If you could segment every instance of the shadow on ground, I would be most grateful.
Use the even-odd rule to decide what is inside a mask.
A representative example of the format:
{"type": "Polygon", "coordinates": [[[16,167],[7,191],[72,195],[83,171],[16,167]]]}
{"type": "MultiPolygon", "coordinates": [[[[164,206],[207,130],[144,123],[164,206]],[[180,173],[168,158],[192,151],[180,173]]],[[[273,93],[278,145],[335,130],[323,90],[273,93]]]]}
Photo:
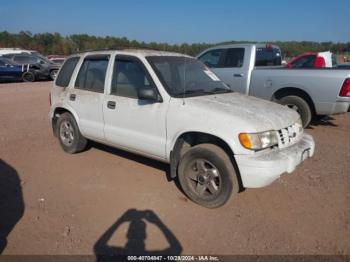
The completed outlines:
{"type": "Polygon", "coordinates": [[[146,165],[160,170],[165,172],[167,177],[167,179],[169,182],[173,180],[170,176],[170,168],[168,164],[155,160],[148,158],[135,154],[125,151],[109,146],[95,142],[91,141],[89,141],[89,146],[118,156],[146,165]]]}
{"type": "Polygon", "coordinates": [[[19,177],[15,169],[2,160],[0,158],[0,255],[3,252],[7,244],[7,238],[10,233],[23,215],[24,211],[24,205],[22,193],[21,182],[19,177]]]}
{"type": "Polygon", "coordinates": [[[308,128],[311,129],[313,129],[314,125],[315,127],[320,126],[328,126],[337,127],[338,125],[333,123],[334,118],[330,116],[318,116],[313,119],[308,128]]]}
{"type": "Polygon", "coordinates": [[[153,211],[149,210],[143,211],[139,211],[135,209],[129,209],[98,239],[94,246],[94,252],[97,257],[97,261],[106,261],[106,259],[118,256],[133,255],[153,256],[164,255],[180,255],[182,251],[182,247],[180,243],[174,235],[165,225],[153,211]],[[150,223],[156,226],[161,231],[168,243],[169,247],[163,250],[146,250],[145,245],[147,237],[147,223],[150,223]],[[124,247],[120,246],[111,246],[107,244],[112,237],[123,223],[129,223],[129,227],[126,235],[127,239],[127,243],[124,247]]]}

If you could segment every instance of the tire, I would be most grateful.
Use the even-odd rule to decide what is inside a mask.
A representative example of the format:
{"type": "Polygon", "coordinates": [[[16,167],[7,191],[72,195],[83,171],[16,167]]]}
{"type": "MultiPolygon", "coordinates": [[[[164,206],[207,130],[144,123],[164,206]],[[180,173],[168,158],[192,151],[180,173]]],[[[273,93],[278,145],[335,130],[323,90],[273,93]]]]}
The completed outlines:
{"type": "Polygon", "coordinates": [[[301,97],[297,96],[291,96],[293,95],[289,96],[286,96],[280,99],[279,102],[280,104],[285,105],[298,112],[301,117],[303,125],[304,128],[308,126],[310,123],[312,119],[312,112],[310,106],[306,100],[301,97]]]}
{"type": "Polygon", "coordinates": [[[25,82],[34,82],[35,80],[35,76],[33,72],[26,72],[24,73],[23,73],[22,77],[22,81],[25,82]]]}
{"type": "Polygon", "coordinates": [[[232,195],[239,193],[239,185],[237,175],[231,160],[224,150],[213,144],[199,144],[188,150],[180,160],[178,171],[178,179],[181,187],[185,194],[194,202],[202,206],[209,208],[216,208],[221,206],[228,202],[232,195]]]}
{"type": "Polygon", "coordinates": [[[57,76],[58,70],[56,69],[52,70],[50,72],[50,78],[51,80],[55,80],[57,76]]]}
{"type": "Polygon", "coordinates": [[[80,132],[77,124],[73,116],[69,113],[63,113],[58,119],[56,126],[56,130],[57,136],[61,146],[65,152],[72,154],[77,153],[83,151],[86,147],[87,143],[87,139],[83,137],[83,136],[80,132]]]}

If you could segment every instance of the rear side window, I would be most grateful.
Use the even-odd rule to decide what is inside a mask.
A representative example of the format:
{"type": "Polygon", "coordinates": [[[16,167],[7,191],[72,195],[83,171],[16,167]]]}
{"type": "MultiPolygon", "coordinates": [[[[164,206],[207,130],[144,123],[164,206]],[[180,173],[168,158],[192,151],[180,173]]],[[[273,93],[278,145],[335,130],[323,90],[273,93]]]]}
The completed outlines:
{"type": "Polygon", "coordinates": [[[314,64],[316,57],[317,56],[311,55],[307,56],[304,56],[300,58],[292,63],[292,68],[313,68],[314,66],[314,64]]]}
{"type": "Polygon", "coordinates": [[[80,58],[78,57],[74,57],[67,59],[67,60],[62,67],[56,81],[56,85],[62,87],[67,87],[69,84],[71,77],[76,66],[80,58]]]}
{"type": "Polygon", "coordinates": [[[200,61],[210,68],[216,68],[220,67],[220,59],[222,54],[224,50],[222,49],[214,49],[216,50],[211,50],[202,55],[198,60],[200,61]]]}
{"type": "Polygon", "coordinates": [[[241,67],[243,66],[244,58],[244,53],[245,49],[243,48],[229,48],[231,49],[227,49],[223,63],[223,67],[226,68],[234,68],[241,67]]]}
{"type": "Polygon", "coordinates": [[[263,47],[265,48],[257,48],[256,51],[256,59],[255,66],[279,66],[282,64],[282,60],[281,53],[280,49],[276,48],[267,48],[263,47]]]}
{"type": "Polygon", "coordinates": [[[122,58],[118,58],[117,55],[114,67],[111,89],[111,94],[114,95],[132,98],[138,99],[138,94],[139,90],[153,88],[152,81],[140,62],[134,59],[122,58]]]}
{"type": "Polygon", "coordinates": [[[75,84],[75,88],[94,92],[103,93],[104,89],[105,78],[108,65],[109,57],[108,55],[97,55],[93,56],[89,56],[85,58],[83,63],[80,68],[75,84]]]}
{"type": "Polygon", "coordinates": [[[38,61],[39,60],[34,57],[28,56],[15,56],[13,60],[17,63],[22,64],[26,64],[37,63],[38,61]]]}

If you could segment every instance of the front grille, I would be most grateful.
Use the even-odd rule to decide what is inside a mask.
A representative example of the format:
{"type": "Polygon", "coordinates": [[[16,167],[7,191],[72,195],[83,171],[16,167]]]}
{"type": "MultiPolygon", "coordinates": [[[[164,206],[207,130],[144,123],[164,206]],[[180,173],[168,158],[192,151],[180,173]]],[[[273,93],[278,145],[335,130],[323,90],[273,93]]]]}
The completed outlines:
{"type": "Polygon", "coordinates": [[[295,124],[285,128],[278,130],[279,149],[280,148],[284,148],[289,146],[295,143],[299,140],[299,138],[303,131],[302,127],[297,123],[295,123],[295,124]]]}

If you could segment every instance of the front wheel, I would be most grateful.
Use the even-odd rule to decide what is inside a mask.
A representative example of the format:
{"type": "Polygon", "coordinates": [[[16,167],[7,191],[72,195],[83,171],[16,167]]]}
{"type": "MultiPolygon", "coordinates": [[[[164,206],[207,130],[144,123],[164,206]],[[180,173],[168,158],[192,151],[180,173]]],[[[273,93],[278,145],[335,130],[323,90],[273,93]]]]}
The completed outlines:
{"type": "Polygon", "coordinates": [[[212,144],[200,144],[189,149],[184,155],[180,161],[178,172],[178,176],[179,182],[185,194],[193,201],[198,204],[208,208],[216,208],[222,206],[230,199],[232,195],[239,192],[239,185],[236,173],[231,160],[224,150],[217,146],[212,144]]]}
{"type": "Polygon", "coordinates": [[[286,96],[280,99],[279,102],[280,104],[285,105],[294,110],[301,116],[302,123],[304,128],[308,126],[310,123],[312,119],[312,112],[310,107],[307,101],[301,97],[297,96],[289,95],[291,96],[286,96]]]}
{"type": "Polygon", "coordinates": [[[28,72],[30,71],[23,73],[22,78],[23,81],[26,82],[34,82],[35,80],[35,76],[33,72],[28,72]]]}
{"type": "Polygon", "coordinates": [[[87,142],[87,141],[80,132],[77,124],[73,116],[69,113],[62,113],[64,114],[60,115],[56,125],[58,138],[61,145],[61,146],[65,152],[72,154],[77,153],[84,150],[86,148],[87,142]]]}

